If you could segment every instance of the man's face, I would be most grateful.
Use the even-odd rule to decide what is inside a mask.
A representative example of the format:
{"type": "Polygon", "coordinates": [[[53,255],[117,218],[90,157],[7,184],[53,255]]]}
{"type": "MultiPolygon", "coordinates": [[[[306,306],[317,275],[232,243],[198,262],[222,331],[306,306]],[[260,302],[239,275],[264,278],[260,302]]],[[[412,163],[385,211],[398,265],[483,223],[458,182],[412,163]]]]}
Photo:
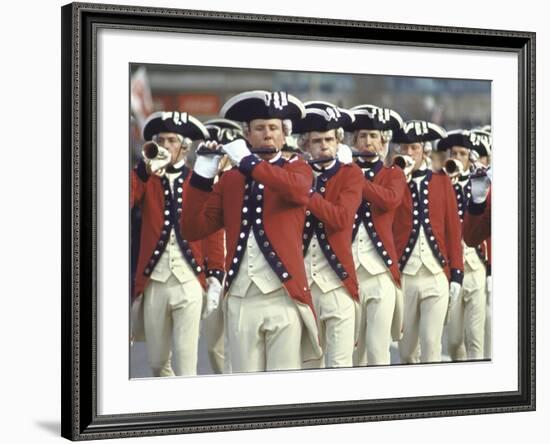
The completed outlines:
{"type": "Polygon", "coordinates": [[[323,132],[310,132],[309,134],[307,147],[313,159],[317,159],[333,157],[335,156],[338,148],[338,143],[335,129],[323,132]]]}
{"type": "Polygon", "coordinates": [[[453,146],[451,149],[451,158],[459,161],[462,163],[464,171],[468,170],[470,165],[469,158],[469,150],[463,147],[459,146],[453,146]]]}
{"type": "Polygon", "coordinates": [[[482,164],[487,167],[489,166],[489,157],[487,156],[481,156],[478,160],[478,162],[482,164]]]}
{"type": "Polygon", "coordinates": [[[170,164],[173,165],[183,159],[187,153],[189,147],[181,142],[178,134],[169,132],[162,132],[157,135],[155,140],[157,144],[161,146],[169,151],[171,155],[171,160],[170,164]]]}
{"type": "Polygon", "coordinates": [[[423,144],[416,142],[418,143],[404,144],[400,144],[400,153],[403,155],[407,155],[413,159],[414,163],[413,170],[418,170],[422,164],[423,158],[423,144]]]}
{"type": "MultiPolygon", "coordinates": [[[[251,146],[252,150],[256,148],[273,148],[280,151],[284,144],[285,138],[282,125],[282,121],[279,119],[256,119],[249,122],[248,131],[245,136],[251,146]]],[[[263,156],[260,157],[267,158],[273,157],[273,155],[263,156]]]]}
{"type": "Polygon", "coordinates": [[[356,132],[355,141],[355,146],[356,150],[362,153],[372,154],[376,154],[381,157],[383,156],[384,152],[384,143],[383,143],[381,131],[377,130],[369,130],[363,129],[356,132]]]}

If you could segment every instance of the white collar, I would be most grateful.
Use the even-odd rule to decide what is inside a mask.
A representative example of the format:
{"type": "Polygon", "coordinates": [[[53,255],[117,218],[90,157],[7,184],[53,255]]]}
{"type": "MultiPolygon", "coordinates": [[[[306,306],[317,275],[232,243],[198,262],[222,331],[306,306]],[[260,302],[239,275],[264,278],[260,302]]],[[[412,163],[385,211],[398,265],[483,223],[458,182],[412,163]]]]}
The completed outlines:
{"type": "MultiPolygon", "coordinates": [[[[185,156],[184,158],[173,165],[173,168],[178,168],[178,169],[184,166],[186,160],[185,156]]],[[[178,176],[183,172],[181,171],[178,171],[170,173],[166,172],[165,174],[169,177],[171,178],[177,176],[178,176]]]]}
{"type": "Polygon", "coordinates": [[[282,155],[281,151],[278,151],[276,155],[271,159],[269,159],[269,163],[274,163],[279,160],[282,155]]]}
{"type": "Polygon", "coordinates": [[[185,157],[179,161],[175,164],[172,166],[175,168],[179,168],[183,166],[186,160],[185,157]]]}

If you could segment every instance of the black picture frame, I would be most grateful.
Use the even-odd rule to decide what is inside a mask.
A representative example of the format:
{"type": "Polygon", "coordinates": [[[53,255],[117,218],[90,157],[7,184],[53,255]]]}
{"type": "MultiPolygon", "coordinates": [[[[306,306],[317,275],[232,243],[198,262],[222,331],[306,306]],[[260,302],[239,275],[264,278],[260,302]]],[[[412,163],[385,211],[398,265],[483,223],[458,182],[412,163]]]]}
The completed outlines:
{"type": "Polygon", "coordinates": [[[79,440],[324,424],[525,411],[535,408],[535,33],[526,32],[338,20],[317,18],[274,16],[78,3],[71,3],[62,8],[62,248],[62,437],[79,440]],[[197,33],[360,43],[511,52],[517,56],[519,69],[518,174],[519,179],[518,226],[519,257],[518,262],[518,391],[458,395],[337,402],[112,415],[97,415],[96,339],[97,335],[97,247],[96,238],[98,173],[96,159],[96,31],[100,28],[197,33]]]}

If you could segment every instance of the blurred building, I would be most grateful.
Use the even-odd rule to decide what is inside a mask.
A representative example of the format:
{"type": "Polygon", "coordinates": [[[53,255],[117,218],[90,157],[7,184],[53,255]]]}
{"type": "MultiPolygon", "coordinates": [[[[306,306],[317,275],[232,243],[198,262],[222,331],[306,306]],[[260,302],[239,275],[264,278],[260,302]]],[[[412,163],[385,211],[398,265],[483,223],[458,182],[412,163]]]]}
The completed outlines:
{"type": "MultiPolygon", "coordinates": [[[[371,75],[321,73],[187,66],[149,65],[132,65],[131,70],[132,78],[138,82],[137,87],[132,87],[131,101],[131,110],[178,110],[187,112],[202,120],[216,117],[223,103],[232,96],[243,91],[258,89],[287,91],[304,101],[313,100],[325,100],[346,108],[365,103],[391,108],[400,113],[405,120],[416,119],[430,120],[450,130],[491,124],[491,81],[371,75]],[[133,94],[136,89],[141,95],[133,94]]],[[[139,116],[135,116],[137,124],[143,122],[139,116]]]]}

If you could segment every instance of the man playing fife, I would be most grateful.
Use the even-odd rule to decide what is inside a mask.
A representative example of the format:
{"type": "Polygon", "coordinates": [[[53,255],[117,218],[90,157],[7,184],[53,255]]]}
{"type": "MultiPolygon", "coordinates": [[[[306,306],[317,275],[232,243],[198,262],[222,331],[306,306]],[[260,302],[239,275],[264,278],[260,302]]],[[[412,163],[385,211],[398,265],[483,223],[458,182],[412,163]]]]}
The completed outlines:
{"type": "MultiPolygon", "coordinates": [[[[226,234],[226,330],[232,372],[244,372],[301,368],[303,360],[319,359],[321,353],[311,294],[308,287],[302,255],[302,235],[312,179],[312,172],[306,162],[296,157],[286,160],[282,158],[280,151],[291,128],[289,118],[299,119],[305,115],[304,106],[298,99],[284,92],[249,91],[230,98],[221,109],[221,117],[244,123],[245,140],[239,140],[223,145],[223,152],[228,155],[235,168],[223,174],[214,186],[213,180],[218,170],[220,155],[199,155],[195,164],[187,197],[191,211],[183,216],[183,230],[193,239],[200,239],[224,227],[226,234]]],[[[217,150],[219,145],[212,141],[206,148],[217,150]]]]}
{"type": "MultiPolygon", "coordinates": [[[[221,305],[219,305],[220,293],[214,294],[208,292],[204,306],[201,331],[207,346],[207,350],[211,368],[215,374],[226,373],[230,373],[230,369],[226,368],[224,356],[224,330],[223,313],[221,305]]],[[[243,138],[242,129],[238,123],[225,119],[212,119],[203,123],[210,136],[209,139],[222,143],[228,143],[238,138],[243,138]]],[[[216,250],[213,251],[213,247],[210,243],[209,255],[214,254],[219,257],[225,258],[225,233],[221,229],[219,237],[220,242],[216,245],[216,250]]],[[[209,257],[205,257],[205,261],[207,266],[206,272],[207,278],[214,277],[222,281],[224,277],[224,273],[220,273],[220,270],[211,270],[209,266],[209,257]]],[[[218,178],[226,170],[232,166],[225,155],[219,166],[218,178]]]]}
{"type": "Polygon", "coordinates": [[[352,249],[359,283],[361,310],[361,322],[355,360],[355,365],[390,365],[390,339],[399,340],[401,336],[402,320],[402,296],[400,288],[400,274],[398,266],[398,258],[393,238],[392,227],[396,210],[401,203],[407,186],[403,172],[397,167],[384,167],[384,159],[387,153],[392,132],[400,129],[403,122],[401,118],[395,111],[370,105],[360,105],[351,109],[355,116],[355,122],[346,130],[353,131],[353,143],[356,153],[364,156],[355,158],[363,173],[362,187],[362,201],[355,218],[352,249]]]}
{"type": "Polygon", "coordinates": [[[321,343],[324,353],[324,359],[310,363],[307,367],[351,367],[355,341],[358,287],[351,251],[351,233],[354,216],[361,199],[362,174],[358,167],[353,164],[342,164],[336,157],[339,143],[343,136],[342,126],[350,124],[353,119],[352,114],[325,102],[317,102],[306,105],[306,117],[296,124],[295,131],[301,134],[299,141],[300,147],[311,156],[310,163],[315,177],[309,200],[303,236],[305,265],[314,305],[316,311],[321,343]]]}

